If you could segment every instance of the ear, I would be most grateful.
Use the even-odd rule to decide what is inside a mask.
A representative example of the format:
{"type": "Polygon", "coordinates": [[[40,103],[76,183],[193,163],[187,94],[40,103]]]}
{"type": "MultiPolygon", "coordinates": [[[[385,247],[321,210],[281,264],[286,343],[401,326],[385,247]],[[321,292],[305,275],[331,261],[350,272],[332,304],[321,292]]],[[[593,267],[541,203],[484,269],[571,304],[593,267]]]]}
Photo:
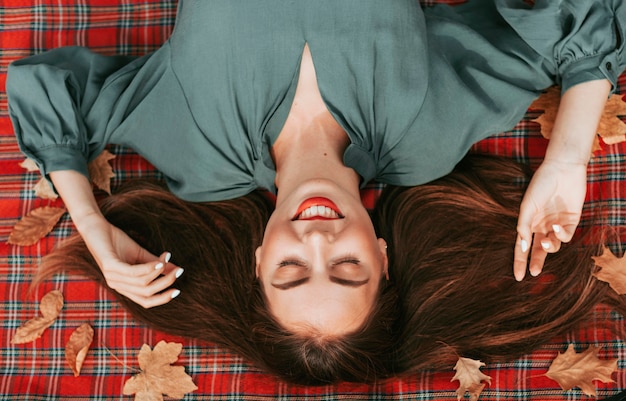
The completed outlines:
{"type": "Polygon", "coordinates": [[[262,248],[261,246],[260,246],[256,248],[255,252],[256,266],[255,271],[256,277],[258,280],[260,273],[260,264],[262,248]]]}
{"type": "Polygon", "coordinates": [[[389,280],[388,262],[387,249],[388,247],[386,241],[382,238],[378,238],[379,250],[380,250],[383,262],[383,269],[382,274],[385,275],[386,279],[389,280]]]}

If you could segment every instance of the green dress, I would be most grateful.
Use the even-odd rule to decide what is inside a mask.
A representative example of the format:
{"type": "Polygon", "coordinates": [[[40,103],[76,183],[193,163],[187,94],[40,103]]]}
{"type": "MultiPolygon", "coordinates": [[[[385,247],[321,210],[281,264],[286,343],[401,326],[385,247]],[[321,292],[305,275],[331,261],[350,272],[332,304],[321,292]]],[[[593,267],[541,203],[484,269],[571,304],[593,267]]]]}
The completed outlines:
{"type": "Polygon", "coordinates": [[[395,185],[417,185],[447,174],[476,141],[514,126],[539,92],[557,82],[565,90],[579,82],[606,78],[615,84],[626,63],[624,48],[626,6],[622,0],[582,1],[537,0],[533,9],[522,0],[472,1],[460,7],[437,6],[423,10],[416,0],[286,0],[180,0],[176,26],[170,39],[157,52],[138,58],[101,56],[81,47],[59,48],[18,61],[9,66],[7,85],[10,114],[22,151],[37,162],[44,175],[56,170],[72,169],[87,175],[86,163],[110,143],[130,146],[165,174],[170,189],[181,198],[193,201],[222,200],[242,196],[259,187],[274,191],[275,168],[269,152],[285,121],[293,99],[303,47],[308,42],[316,70],[319,88],[328,109],[348,134],[351,142],[344,154],[344,163],[359,173],[364,184],[372,180],[395,185]]]}

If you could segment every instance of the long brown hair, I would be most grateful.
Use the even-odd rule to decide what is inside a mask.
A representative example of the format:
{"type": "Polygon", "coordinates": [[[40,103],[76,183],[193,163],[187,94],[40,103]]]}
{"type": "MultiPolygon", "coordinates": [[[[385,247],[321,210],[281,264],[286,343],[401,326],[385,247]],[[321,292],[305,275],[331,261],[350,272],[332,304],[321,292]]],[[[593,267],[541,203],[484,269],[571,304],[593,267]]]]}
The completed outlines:
{"type": "Polygon", "coordinates": [[[172,252],[172,262],[186,269],[175,284],[182,292],[177,298],[160,307],[145,309],[108,287],[101,272],[80,236],[76,234],[62,243],[60,247],[43,258],[34,282],[35,286],[54,274],[69,269],[87,276],[108,288],[134,317],[152,327],[167,333],[214,343],[237,353],[256,366],[291,382],[303,384],[322,384],[340,381],[367,382],[389,375],[393,370],[390,350],[394,345],[394,321],[398,315],[395,287],[380,283],[379,300],[360,329],[353,333],[335,337],[320,337],[313,333],[306,335],[292,333],[282,328],[268,310],[262,288],[255,275],[254,249],[261,244],[264,228],[274,207],[265,193],[255,192],[237,199],[207,203],[185,202],[158,185],[139,181],[129,183],[116,194],[106,198],[99,205],[107,219],[152,253],[159,254],[165,250],[172,252]]]}
{"type": "MultiPolygon", "coordinates": [[[[587,317],[597,303],[605,303],[626,314],[626,300],[592,277],[593,264],[589,256],[598,250],[593,246],[583,246],[582,236],[546,260],[542,276],[516,282],[511,271],[518,210],[527,174],[516,164],[507,160],[474,156],[463,161],[451,174],[434,182],[414,188],[386,188],[372,216],[380,236],[388,240],[391,283],[382,282],[376,306],[359,331],[334,338],[297,335],[282,328],[268,311],[263,293],[254,273],[254,250],[259,245],[273,205],[260,191],[235,200],[209,203],[190,203],[181,200],[162,188],[144,183],[130,183],[127,188],[101,202],[101,208],[108,219],[153,253],[171,250],[174,262],[186,270],[176,284],[182,295],[165,305],[147,310],[114,292],[123,305],[139,320],[164,332],[209,341],[234,351],[256,366],[293,383],[318,384],[342,381],[368,382],[421,369],[450,368],[458,356],[494,361],[510,360],[532,350],[556,335],[570,330],[587,317]]],[[[70,267],[106,286],[103,276],[78,234],[44,258],[34,284],[70,267]]]]}
{"type": "Polygon", "coordinates": [[[401,327],[396,355],[396,370],[403,371],[425,368],[449,368],[460,355],[485,361],[510,361],[535,349],[558,335],[569,331],[585,319],[597,304],[605,303],[622,313],[626,313],[626,297],[620,297],[604,283],[593,278],[594,263],[591,258],[599,249],[581,235],[558,252],[548,256],[541,276],[518,282],[514,279],[512,266],[518,211],[529,173],[511,161],[487,156],[473,156],[462,161],[450,175],[428,184],[411,188],[387,188],[382,194],[374,219],[380,235],[387,240],[392,277],[398,289],[401,302],[401,327]]]}

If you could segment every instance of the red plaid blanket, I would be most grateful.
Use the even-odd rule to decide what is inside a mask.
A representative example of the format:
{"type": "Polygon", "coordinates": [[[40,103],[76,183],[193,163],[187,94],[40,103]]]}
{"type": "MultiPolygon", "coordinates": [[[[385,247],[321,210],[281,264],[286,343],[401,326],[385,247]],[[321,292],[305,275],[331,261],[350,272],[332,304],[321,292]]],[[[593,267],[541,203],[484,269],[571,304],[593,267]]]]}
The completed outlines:
{"type": "MultiPolygon", "coordinates": [[[[137,323],[98,285],[75,276],[60,276],[28,295],[29,282],[40,257],[73,231],[67,215],[46,239],[30,247],[7,245],[8,235],[19,218],[37,206],[61,204],[35,198],[32,188],[39,177],[37,173],[28,173],[17,164],[22,161],[7,113],[7,99],[4,91],[7,66],[11,61],[52,48],[67,45],[84,45],[106,54],[143,54],[157,48],[171,33],[176,11],[176,0],[31,0],[2,0],[0,11],[0,396],[1,400],[64,400],[131,399],[121,394],[124,384],[138,369],[137,354],[142,344],[155,345],[161,339],[182,342],[183,350],[177,364],[185,367],[199,388],[184,399],[255,399],[373,399],[455,400],[458,382],[451,382],[455,372],[423,372],[402,380],[390,380],[371,385],[343,385],[309,388],[292,386],[279,382],[247,365],[237,356],[208,344],[176,338],[148,329],[137,323]],[[38,304],[43,294],[53,289],[61,289],[67,301],[58,320],[36,342],[13,346],[10,342],[18,326],[39,314],[38,304]],[[74,377],[64,358],[65,345],[73,329],[88,321],[95,329],[94,341],[79,377],[74,377]]],[[[488,365],[481,370],[493,379],[479,398],[484,401],[509,399],[538,400],[587,399],[579,389],[564,391],[556,383],[543,375],[554,358],[572,342],[579,351],[593,344],[602,347],[600,358],[619,358],[619,371],[613,374],[614,383],[596,383],[599,398],[615,395],[626,388],[626,347],[623,341],[613,338],[606,326],[624,325],[623,317],[600,308],[583,328],[551,342],[532,354],[509,363],[488,365]]],[[[626,142],[614,145],[604,145],[590,163],[588,201],[584,209],[582,225],[590,225],[592,213],[600,209],[607,224],[623,229],[626,225],[626,142]]],[[[476,144],[474,151],[504,155],[535,166],[540,162],[547,142],[540,136],[537,124],[531,121],[538,114],[531,112],[514,129],[476,144]]],[[[111,147],[116,157],[112,162],[116,175],[112,184],[114,188],[131,176],[159,176],[155,169],[127,148],[111,147]]],[[[375,185],[363,191],[363,198],[372,205],[378,191],[375,185]]],[[[626,92],[626,75],[620,80],[622,93],[626,92]]],[[[621,243],[615,243],[614,250],[622,254],[621,243]]]]}

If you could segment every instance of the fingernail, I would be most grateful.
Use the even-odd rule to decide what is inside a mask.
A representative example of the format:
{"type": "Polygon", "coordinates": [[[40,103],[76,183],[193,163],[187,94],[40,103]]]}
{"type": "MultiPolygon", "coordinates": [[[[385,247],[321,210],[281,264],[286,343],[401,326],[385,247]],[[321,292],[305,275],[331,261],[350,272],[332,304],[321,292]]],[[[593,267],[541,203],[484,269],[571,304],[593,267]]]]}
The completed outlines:
{"type": "Polygon", "coordinates": [[[184,273],[184,269],[182,268],[180,268],[176,271],[175,276],[177,279],[184,273]]]}
{"type": "Polygon", "coordinates": [[[550,249],[551,245],[548,241],[542,240],[541,243],[542,248],[545,250],[546,250],[550,249]]]}
{"type": "Polygon", "coordinates": [[[531,276],[536,277],[540,274],[540,271],[538,270],[532,270],[531,268],[530,272],[531,276]]]}
{"type": "Polygon", "coordinates": [[[172,293],[171,298],[172,299],[173,299],[179,296],[181,292],[179,291],[181,290],[176,290],[172,293]]]}
{"type": "Polygon", "coordinates": [[[164,264],[160,262],[156,265],[155,266],[155,270],[159,270],[159,269],[163,268],[164,264]]]}
{"type": "Polygon", "coordinates": [[[165,263],[168,263],[169,262],[171,258],[171,254],[170,252],[166,252],[165,256],[164,257],[165,263]]]}
{"type": "Polygon", "coordinates": [[[528,242],[526,240],[522,239],[520,242],[521,249],[523,253],[527,252],[528,248],[528,242]]]}
{"type": "Polygon", "coordinates": [[[556,224],[552,225],[552,228],[555,233],[559,233],[561,230],[561,226],[556,224]]]}

